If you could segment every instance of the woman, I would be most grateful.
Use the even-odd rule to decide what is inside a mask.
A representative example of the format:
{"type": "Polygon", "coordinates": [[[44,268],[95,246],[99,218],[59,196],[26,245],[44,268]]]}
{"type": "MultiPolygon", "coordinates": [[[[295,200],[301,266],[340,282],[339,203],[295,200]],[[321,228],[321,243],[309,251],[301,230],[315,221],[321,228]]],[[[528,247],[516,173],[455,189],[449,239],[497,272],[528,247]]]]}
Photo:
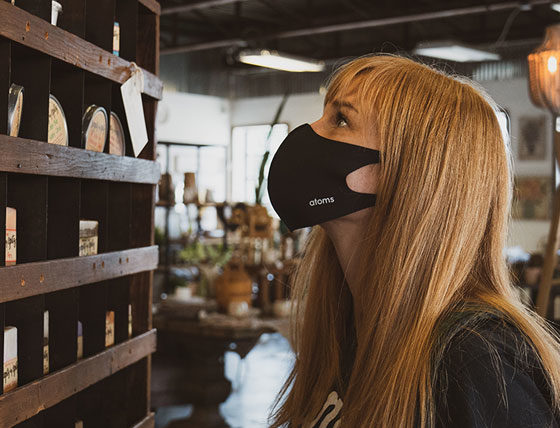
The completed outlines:
{"type": "Polygon", "coordinates": [[[556,427],[560,401],[560,348],[558,336],[538,315],[523,306],[509,278],[503,254],[512,192],[510,157],[497,120],[494,103],[468,80],[450,76],[405,58],[389,55],[377,55],[356,59],[340,69],[332,79],[325,100],[324,114],[317,122],[294,129],[280,147],[270,166],[269,195],[277,212],[290,229],[314,225],[295,278],[293,291],[298,309],[294,320],[295,366],[279,396],[271,426],[315,428],[350,427],[556,427]]]}

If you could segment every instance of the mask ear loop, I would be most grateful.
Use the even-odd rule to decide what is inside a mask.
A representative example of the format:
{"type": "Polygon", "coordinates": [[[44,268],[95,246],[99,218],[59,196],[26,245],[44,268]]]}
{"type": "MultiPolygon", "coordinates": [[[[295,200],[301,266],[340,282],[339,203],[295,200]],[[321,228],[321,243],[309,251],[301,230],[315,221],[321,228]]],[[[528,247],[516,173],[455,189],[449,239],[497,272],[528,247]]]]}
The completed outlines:
{"type": "Polygon", "coordinates": [[[371,195],[376,195],[376,193],[363,192],[359,192],[354,190],[349,187],[348,182],[348,176],[354,172],[360,169],[370,165],[376,165],[381,163],[381,154],[379,150],[372,149],[365,147],[361,147],[359,148],[364,149],[371,153],[370,157],[374,159],[348,172],[345,176],[344,182],[345,182],[343,189],[346,193],[351,194],[368,196],[371,195]]]}

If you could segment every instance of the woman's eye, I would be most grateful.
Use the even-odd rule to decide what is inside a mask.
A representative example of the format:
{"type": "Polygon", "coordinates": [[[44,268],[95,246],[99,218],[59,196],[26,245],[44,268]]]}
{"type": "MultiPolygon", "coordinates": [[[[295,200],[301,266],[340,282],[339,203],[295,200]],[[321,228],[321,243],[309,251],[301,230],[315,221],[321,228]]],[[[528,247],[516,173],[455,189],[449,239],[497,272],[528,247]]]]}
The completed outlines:
{"type": "Polygon", "coordinates": [[[338,112],[336,115],[335,120],[336,126],[339,127],[344,127],[348,126],[348,122],[346,118],[342,113],[338,112]]]}

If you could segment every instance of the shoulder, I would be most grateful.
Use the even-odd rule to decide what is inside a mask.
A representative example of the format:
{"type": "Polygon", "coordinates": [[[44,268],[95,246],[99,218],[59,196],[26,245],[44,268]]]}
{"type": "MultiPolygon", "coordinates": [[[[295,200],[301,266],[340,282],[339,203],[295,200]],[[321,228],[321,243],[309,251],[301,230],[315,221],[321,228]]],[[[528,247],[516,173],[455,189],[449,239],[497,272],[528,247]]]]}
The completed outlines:
{"type": "Polygon", "coordinates": [[[451,339],[443,353],[441,363],[437,369],[437,381],[435,385],[436,411],[439,426],[470,427],[557,427],[550,405],[550,397],[544,372],[531,345],[521,332],[505,320],[495,316],[490,316],[482,321],[466,326],[451,339]]]}

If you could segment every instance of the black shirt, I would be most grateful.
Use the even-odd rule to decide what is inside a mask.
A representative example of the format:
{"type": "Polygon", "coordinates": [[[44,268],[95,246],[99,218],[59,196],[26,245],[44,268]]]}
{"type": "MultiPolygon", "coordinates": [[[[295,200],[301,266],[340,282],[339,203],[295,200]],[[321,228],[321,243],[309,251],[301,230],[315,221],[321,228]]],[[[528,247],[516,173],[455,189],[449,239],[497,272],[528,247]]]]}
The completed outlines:
{"type": "MultiPolygon", "coordinates": [[[[559,428],[559,423],[552,413],[551,397],[542,368],[528,342],[518,330],[510,324],[496,316],[489,314],[484,320],[471,328],[467,326],[463,333],[455,335],[443,353],[442,363],[437,370],[438,378],[435,385],[434,398],[436,410],[436,428],[559,428]],[[501,392],[505,392],[505,401],[501,392]],[[527,351],[524,357],[523,348],[527,351]]],[[[342,428],[340,424],[340,413],[343,403],[336,391],[332,391],[327,398],[323,407],[313,422],[307,428],[342,428]]]]}
{"type": "Polygon", "coordinates": [[[453,339],[444,355],[443,362],[438,372],[440,376],[436,385],[436,401],[437,427],[470,428],[497,428],[501,427],[516,428],[531,428],[558,427],[559,425],[552,412],[551,396],[542,367],[530,345],[518,329],[496,316],[491,316],[472,331],[453,339]]]}

